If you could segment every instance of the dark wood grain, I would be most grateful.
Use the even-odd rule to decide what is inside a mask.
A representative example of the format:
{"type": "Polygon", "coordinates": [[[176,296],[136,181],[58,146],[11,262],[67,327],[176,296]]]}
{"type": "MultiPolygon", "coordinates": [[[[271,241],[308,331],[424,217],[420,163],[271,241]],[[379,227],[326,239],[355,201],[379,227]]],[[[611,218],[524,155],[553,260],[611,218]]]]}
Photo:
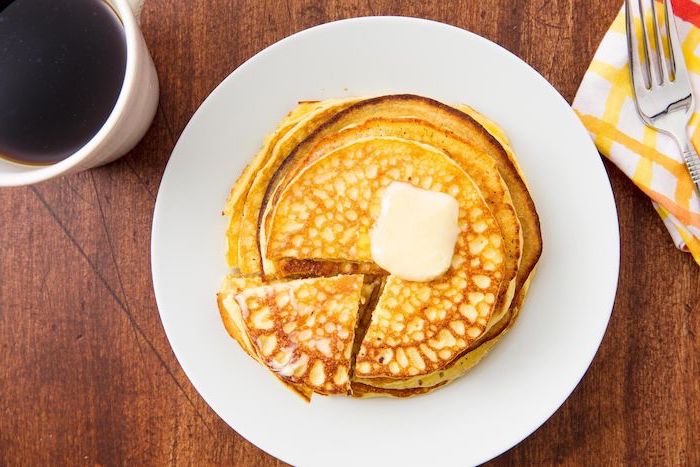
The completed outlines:
{"type": "MultiPolygon", "coordinates": [[[[174,358],[160,323],[151,286],[149,248],[152,213],[160,178],[177,137],[203,99],[230,72],[260,49],[294,32],[324,22],[353,16],[390,14],[431,18],[466,28],[499,43],[527,61],[571,101],[599,41],[620,6],[620,0],[496,0],[445,2],[371,0],[312,2],[193,0],[146,0],[142,26],[161,78],[161,101],[153,126],[140,144],[129,155],[106,167],[29,187],[0,189],[0,465],[174,464],[263,466],[281,464],[240,437],[216,416],[196,393],[174,358]]],[[[528,439],[493,461],[493,465],[700,465],[700,275],[690,256],[677,251],[647,199],[611,164],[606,163],[616,197],[621,228],[622,263],[616,304],[605,339],[586,377],[558,412],[528,439]]]]}

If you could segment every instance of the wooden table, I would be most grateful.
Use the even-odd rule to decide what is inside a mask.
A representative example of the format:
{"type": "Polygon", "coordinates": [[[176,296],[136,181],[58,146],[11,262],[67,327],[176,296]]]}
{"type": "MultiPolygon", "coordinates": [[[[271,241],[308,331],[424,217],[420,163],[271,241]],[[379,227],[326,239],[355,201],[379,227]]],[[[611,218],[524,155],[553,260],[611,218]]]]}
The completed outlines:
{"type": "MultiPolygon", "coordinates": [[[[149,253],[152,212],[162,172],[179,134],[202,101],[225,76],[259,50],[292,33],[323,22],[361,15],[407,15],[429,18],[463,27],[501,44],[535,67],[570,101],[597,46],[619,8],[621,0],[504,0],[447,2],[397,2],[376,0],[317,2],[276,1],[148,0],[143,13],[143,29],[161,79],[161,100],[153,126],[135,150],[117,162],[102,168],[29,187],[0,189],[0,465],[159,464],[200,464],[273,465],[282,464],[244,440],[220,420],[198,395],[175,360],[161,326],[152,290],[149,253]]],[[[700,274],[691,257],[676,250],[649,202],[613,165],[606,163],[616,197],[621,228],[622,262],[616,304],[605,339],[587,375],[561,409],[532,436],[494,461],[495,465],[584,464],[700,464],[700,274]]]]}

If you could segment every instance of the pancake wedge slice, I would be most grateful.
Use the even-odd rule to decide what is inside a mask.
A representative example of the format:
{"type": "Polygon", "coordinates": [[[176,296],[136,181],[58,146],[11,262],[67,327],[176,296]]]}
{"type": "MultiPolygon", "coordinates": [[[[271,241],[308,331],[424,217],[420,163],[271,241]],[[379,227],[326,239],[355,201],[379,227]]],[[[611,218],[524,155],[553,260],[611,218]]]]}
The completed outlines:
{"type": "MultiPolygon", "coordinates": [[[[387,378],[383,377],[363,378],[355,372],[351,382],[353,396],[363,398],[381,396],[398,397],[402,398],[425,394],[433,391],[448,384],[462,376],[478,364],[506,333],[513,322],[510,318],[510,312],[500,315],[489,329],[468,350],[441,369],[431,373],[403,378],[387,378]]],[[[356,341],[355,346],[360,347],[356,341]]],[[[356,334],[358,340],[360,334],[356,334]]]]}
{"type": "Polygon", "coordinates": [[[349,394],[351,355],[358,312],[360,306],[363,284],[363,275],[346,275],[326,278],[304,279],[249,288],[234,296],[240,308],[243,327],[256,358],[284,383],[308,399],[312,392],[323,394],[349,394]]]}

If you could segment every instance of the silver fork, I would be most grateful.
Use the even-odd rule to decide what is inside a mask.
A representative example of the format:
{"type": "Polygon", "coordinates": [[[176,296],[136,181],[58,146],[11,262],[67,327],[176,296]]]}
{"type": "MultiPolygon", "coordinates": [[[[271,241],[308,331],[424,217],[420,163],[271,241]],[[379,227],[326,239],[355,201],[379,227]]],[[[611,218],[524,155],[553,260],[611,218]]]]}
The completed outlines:
{"type": "Polygon", "coordinates": [[[637,111],[646,125],[673,137],[682,153],[683,159],[697,190],[700,192],[700,160],[687,134],[687,126],[694,109],[694,97],[677,32],[674,15],[669,0],[663,0],[666,33],[668,38],[670,60],[666,60],[662,44],[662,33],[657,20],[655,0],[650,0],[650,5],[645,8],[643,0],[636,0],[643,31],[643,39],[639,45],[634,29],[633,0],[625,0],[626,30],[631,75],[637,111]],[[644,20],[647,8],[652,17],[653,31],[649,31],[644,20]],[[636,55],[641,47],[641,57],[636,55]],[[655,50],[651,45],[654,40],[655,50]]]}

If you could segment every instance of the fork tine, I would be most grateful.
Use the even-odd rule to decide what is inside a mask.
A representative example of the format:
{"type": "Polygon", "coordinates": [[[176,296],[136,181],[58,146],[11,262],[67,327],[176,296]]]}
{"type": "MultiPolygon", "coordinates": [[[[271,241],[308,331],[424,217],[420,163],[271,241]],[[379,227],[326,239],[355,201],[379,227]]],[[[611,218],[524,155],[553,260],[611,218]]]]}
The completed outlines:
{"type": "Polygon", "coordinates": [[[663,53],[663,46],[661,38],[662,36],[657,17],[656,8],[656,0],[651,0],[651,9],[654,41],[655,47],[656,65],[658,84],[662,84],[666,81],[671,81],[671,75],[663,53]]]}
{"type": "Polygon", "coordinates": [[[672,9],[669,5],[667,0],[664,0],[664,20],[668,38],[669,52],[669,57],[671,73],[675,80],[676,70],[676,66],[675,57],[676,53],[674,49],[673,38],[675,36],[677,40],[677,32],[675,22],[675,18],[672,9]],[[671,24],[674,27],[671,30],[671,24]]]}
{"type": "MultiPolygon", "coordinates": [[[[651,36],[647,27],[646,20],[646,9],[644,6],[644,0],[638,0],[638,6],[641,23],[644,51],[644,60],[646,65],[647,75],[649,80],[648,83],[649,87],[653,87],[655,83],[661,83],[658,72],[651,59],[651,36]]],[[[653,4],[654,0],[652,0],[653,4]]]]}
{"type": "Polygon", "coordinates": [[[683,53],[682,46],[678,37],[675,18],[672,8],[670,4],[669,0],[664,0],[664,6],[667,32],[669,40],[670,58],[671,67],[674,78],[674,81],[683,81],[689,88],[690,82],[688,76],[683,53]]]}
{"type": "Polygon", "coordinates": [[[633,87],[636,95],[640,96],[646,93],[650,87],[650,82],[648,62],[639,56],[639,46],[635,28],[634,15],[632,9],[632,5],[633,0],[625,0],[625,9],[626,31],[629,59],[629,63],[633,87]]]}

